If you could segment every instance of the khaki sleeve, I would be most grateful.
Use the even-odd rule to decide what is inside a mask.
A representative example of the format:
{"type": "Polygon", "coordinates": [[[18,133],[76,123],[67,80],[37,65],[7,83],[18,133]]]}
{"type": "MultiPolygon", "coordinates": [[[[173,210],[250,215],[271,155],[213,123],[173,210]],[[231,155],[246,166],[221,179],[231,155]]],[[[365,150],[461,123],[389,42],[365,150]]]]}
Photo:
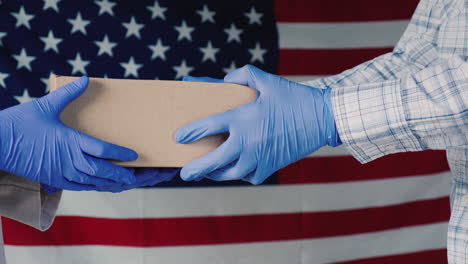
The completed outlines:
{"type": "Polygon", "coordinates": [[[26,224],[43,231],[49,228],[53,222],[61,197],[62,191],[54,194],[49,194],[42,190],[40,184],[19,176],[0,171],[0,215],[26,224]]]}

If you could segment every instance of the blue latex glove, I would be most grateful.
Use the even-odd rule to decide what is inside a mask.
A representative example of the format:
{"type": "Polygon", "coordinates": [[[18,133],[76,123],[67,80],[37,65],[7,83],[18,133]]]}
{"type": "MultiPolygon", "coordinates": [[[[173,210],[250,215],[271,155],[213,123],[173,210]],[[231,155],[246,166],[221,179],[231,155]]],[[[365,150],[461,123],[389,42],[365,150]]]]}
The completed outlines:
{"type": "MultiPolygon", "coordinates": [[[[181,143],[190,143],[210,135],[229,132],[229,138],[216,150],[186,165],[181,172],[182,179],[187,180],[197,179],[201,176],[207,176],[211,179],[220,181],[241,179],[254,184],[260,184],[269,176],[276,171],[307,156],[325,145],[336,146],[341,143],[338,136],[332,110],[330,89],[319,89],[289,81],[278,76],[266,73],[252,66],[248,65],[229,74],[224,78],[224,82],[245,85],[258,90],[258,98],[253,102],[235,109],[194,122],[178,130],[176,134],[176,140],[181,143]]],[[[197,80],[192,77],[184,80],[197,80]]]]}
{"type": "MultiPolygon", "coordinates": [[[[129,170],[134,174],[136,178],[136,182],[133,184],[122,184],[120,185],[114,184],[107,186],[105,186],[105,190],[111,192],[116,193],[136,188],[151,186],[153,186],[163,182],[171,181],[180,171],[180,168],[133,168],[129,170]]],[[[56,188],[43,184],[41,185],[43,190],[50,194],[56,193],[63,190],[56,188]]]]}
{"type": "Polygon", "coordinates": [[[153,186],[163,182],[171,181],[181,170],[178,168],[136,168],[130,170],[136,175],[136,182],[133,184],[124,184],[119,186],[108,190],[115,193],[137,188],[151,186],[153,186]]]}
{"type": "Polygon", "coordinates": [[[136,179],[131,170],[120,167],[103,159],[110,159],[124,161],[131,161],[138,158],[138,154],[132,150],[99,140],[81,133],[66,126],[59,119],[60,114],[67,105],[82,94],[87,87],[89,81],[87,77],[83,77],[78,80],[63,87],[37,100],[19,105],[0,111],[0,170],[12,173],[46,185],[55,189],[111,191],[115,188],[124,184],[136,184],[136,179]]]}

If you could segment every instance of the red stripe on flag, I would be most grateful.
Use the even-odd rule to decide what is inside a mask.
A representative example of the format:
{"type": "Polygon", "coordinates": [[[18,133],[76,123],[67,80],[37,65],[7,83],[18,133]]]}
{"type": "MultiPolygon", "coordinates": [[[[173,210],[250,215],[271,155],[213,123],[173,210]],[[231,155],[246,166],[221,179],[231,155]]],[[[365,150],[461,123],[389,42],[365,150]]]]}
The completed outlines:
{"type": "Polygon", "coordinates": [[[422,152],[414,152],[394,154],[386,156],[366,164],[361,164],[351,156],[333,157],[312,157],[304,159],[289,166],[279,171],[278,180],[280,184],[328,183],[380,179],[411,176],[425,175],[449,171],[449,166],[446,159],[445,151],[426,151],[422,152]]]}
{"type": "Polygon", "coordinates": [[[279,55],[279,75],[327,75],[336,74],[353,67],[359,64],[374,58],[385,53],[391,52],[394,48],[365,48],[361,49],[280,49],[279,55]]]}
{"type": "Polygon", "coordinates": [[[353,22],[374,21],[410,19],[419,1],[417,0],[398,0],[386,1],[364,0],[342,1],[344,0],[317,0],[313,1],[307,0],[276,0],[275,5],[277,21],[282,22],[353,22]]]}
{"type": "Polygon", "coordinates": [[[396,264],[394,263],[403,264],[412,264],[416,263],[433,264],[443,264],[448,263],[447,258],[447,249],[437,249],[435,250],[430,250],[412,253],[380,257],[363,259],[359,260],[340,262],[335,262],[335,264],[376,264],[374,263],[383,264],[396,264]]]}
{"type": "Polygon", "coordinates": [[[28,246],[67,245],[108,245],[146,247],[219,244],[304,239],[338,236],[385,230],[403,227],[443,222],[447,221],[449,217],[449,197],[434,199],[389,206],[341,211],[275,214],[179,218],[147,219],[110,219],[64,216],[57,217],[54,224],[50,230],[42,232],[9,219],[3,221],[5,243],[9,245],[28,246]]]}

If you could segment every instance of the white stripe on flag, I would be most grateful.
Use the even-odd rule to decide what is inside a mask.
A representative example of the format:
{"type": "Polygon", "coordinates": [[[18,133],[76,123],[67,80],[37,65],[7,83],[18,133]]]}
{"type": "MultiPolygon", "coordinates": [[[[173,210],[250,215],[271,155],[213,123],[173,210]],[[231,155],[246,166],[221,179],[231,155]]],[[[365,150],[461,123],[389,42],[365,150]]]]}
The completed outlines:
{"type": "Polygon", "coordinates": [[[57,215],[100,217],[105,218],[156,218],[202,216],[242,215],[269,213],[317,212],[354,209],[398,204],[412,201],[445,197],[449,195],[450,183],[450,172],[430,175],[379,180],[326,184],[308,184],[269,186],[182,188],[160,188],[132,190],[124,193],[116,194],[89,192],[85,196],[78,192],[65,192],[57,215]]]}
{"type": "MultiPolygon", "coordinates": [[[[31,263],[40,264],[85,263],[114,264],[141,263],[176,264],[185,263],[202,264],[209,263],[234,263],[238,264],[265,263],[275,264],[294,263],[311,263],[318,264],[389,255],[401,254],[434,249],[441,249],[446,247],[446,240],[445,235],[447,228],[447,223],[434,224],[403,228],[394,230],[356,235],[327,238],[276,242],[235,244],[204,246],[154,247],[150,248],[95,246],[74,246],[48,247],[36,246],[32,247],[12,246],[6,246],[7,263],[31,263]]],[[[347,224],[343,218],[343,225],[347,224]]]]}
{"type": "Polygon", "coordinates": [[[331,147],[327,146],[323,147],[316,152],[308,156],[309,157],[322,157],[341,156],[349,156],[351,155],[344,145],[341,145],[337,147],[331,147]]]}
{"type": "Polygon", "coordinates": [[[290,75],[286,76],[281,76],[292,81],[302,83],[300,82],[304,82],[326,77],[327,76],[315,75],[290,75]]]}
{"type": "Polygon", "coordinates": [[[280,49],[338,49],[361,48],[393,47],[397,42],[403,33],[410,20],[403,20],[401,21],[369,22],[341,23],[278,23],[279,37],[279,45],[280,49]]]}

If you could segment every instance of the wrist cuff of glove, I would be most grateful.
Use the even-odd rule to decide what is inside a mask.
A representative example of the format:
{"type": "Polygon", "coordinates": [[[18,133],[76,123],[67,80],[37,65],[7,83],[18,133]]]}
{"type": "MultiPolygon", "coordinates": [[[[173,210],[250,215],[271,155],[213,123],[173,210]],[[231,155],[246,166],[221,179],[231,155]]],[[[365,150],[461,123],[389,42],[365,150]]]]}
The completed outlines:
{"type": "Polygon", "coordinates": [[[42,189],[49,194],[53,194],[61,191],[61,190],[51,186],[49,186],[45,184],[41,184],[42,189]]]}
{"type": "Polygon", "coordinates": [[[342,142],[339,136],[335,121],[332,104],[331,99],[331,88],[326,88],[324,91],[324,104],[325,108],[324,113],[327,127],[326,131],[326,135],[327,145],[332,146],[330,147],[335,147],[342,144],[342,142]]]}

